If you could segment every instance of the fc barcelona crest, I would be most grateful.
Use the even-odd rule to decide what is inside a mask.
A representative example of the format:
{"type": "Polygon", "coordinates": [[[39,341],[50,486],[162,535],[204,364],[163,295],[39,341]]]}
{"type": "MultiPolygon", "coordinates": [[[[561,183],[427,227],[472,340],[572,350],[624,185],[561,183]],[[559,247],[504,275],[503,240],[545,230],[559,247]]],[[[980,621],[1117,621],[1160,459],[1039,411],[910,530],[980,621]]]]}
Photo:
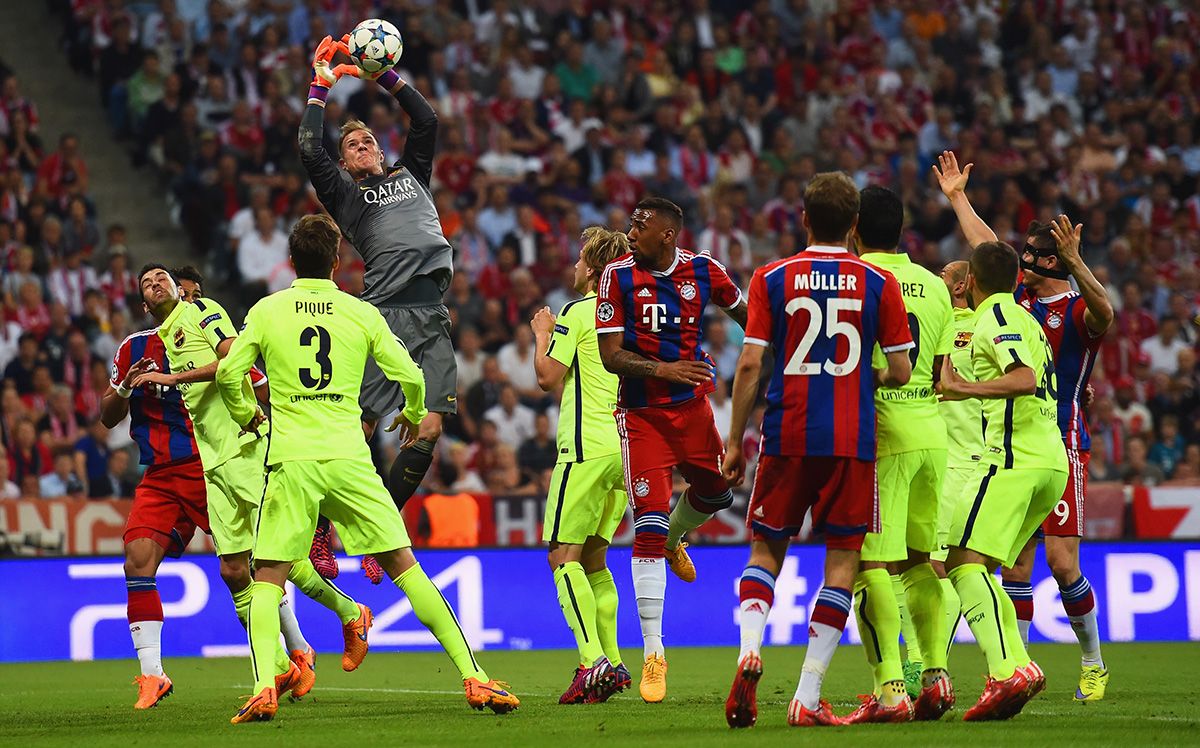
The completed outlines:
{"type": "Polygon", "coordinates": [[[963,349],[969,347],[971,343],[973,333],[970,331],[957,331],[953,346],[957,349],[963,349]]]}
{"type": "Polygon", "coordinates": [[[177,328],[174,334],[173,339],[174,344],[177,349],[182,347],[185,341],[185,334],[183,328],[177,328]]]}

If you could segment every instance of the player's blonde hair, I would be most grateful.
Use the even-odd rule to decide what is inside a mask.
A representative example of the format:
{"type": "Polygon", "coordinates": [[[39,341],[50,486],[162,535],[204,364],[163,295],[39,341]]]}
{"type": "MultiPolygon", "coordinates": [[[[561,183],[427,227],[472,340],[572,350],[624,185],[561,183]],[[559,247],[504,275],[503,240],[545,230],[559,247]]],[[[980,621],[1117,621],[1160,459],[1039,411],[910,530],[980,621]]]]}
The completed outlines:
{"type": "Polygon", "coordinates": [[[592,226],[585,229],[582,233],[583,244],[581,254],[585,263],[597,277],[601,274],[605,266],[614,260],[630,251],[627,236],[623,233],[610,230],[600,226],[592,226]]]}
{"type": "Polygon", "coordinates": [[[351,118],[341,126],[338,148],[339,156],[344,151],[344,144],[349,135],[357,131],[366,131],[374,138],[373,131],[363,122],[355,118],[351,118]]]}

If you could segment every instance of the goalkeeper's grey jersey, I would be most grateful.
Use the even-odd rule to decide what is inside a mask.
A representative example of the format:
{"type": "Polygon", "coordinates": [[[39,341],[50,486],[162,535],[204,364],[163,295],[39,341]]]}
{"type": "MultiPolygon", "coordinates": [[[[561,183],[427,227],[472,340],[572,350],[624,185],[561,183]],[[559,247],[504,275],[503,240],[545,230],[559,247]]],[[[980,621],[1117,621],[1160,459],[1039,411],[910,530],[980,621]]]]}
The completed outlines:
{"type": "Polygon", "coordinates": [[[395,97],[411,118],[405,150],[400,159],[381,176],[374,176],[356,183],[328,154],[323,145],[324,109],[309,103],[302,118],[299,133],[301,159],[320,200],[347,238],[363,257],[366,269],[363,299],[376,305],[397,296],[417,277],[427,275],[434,279],[443,292],[449,286],[453,265],[452,247],[443,235],[429,186],[437,124],[436,115],[425,99],[408,84],[395,97]]]}

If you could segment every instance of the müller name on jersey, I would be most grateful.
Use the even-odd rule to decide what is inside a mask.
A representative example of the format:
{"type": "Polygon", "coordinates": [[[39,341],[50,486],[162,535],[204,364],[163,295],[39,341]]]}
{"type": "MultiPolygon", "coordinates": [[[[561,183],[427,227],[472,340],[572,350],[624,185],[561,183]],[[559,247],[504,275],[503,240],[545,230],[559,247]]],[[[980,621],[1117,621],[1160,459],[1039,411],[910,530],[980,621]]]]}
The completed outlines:
{"type": "Polygon", "coordinates": [[[806,274],[798,274],[795,278],[795,290],[810,290],[827,291],[856,290],[857,278],[852,275],[831,274],[816,272],[810,272],[806,274]]]}

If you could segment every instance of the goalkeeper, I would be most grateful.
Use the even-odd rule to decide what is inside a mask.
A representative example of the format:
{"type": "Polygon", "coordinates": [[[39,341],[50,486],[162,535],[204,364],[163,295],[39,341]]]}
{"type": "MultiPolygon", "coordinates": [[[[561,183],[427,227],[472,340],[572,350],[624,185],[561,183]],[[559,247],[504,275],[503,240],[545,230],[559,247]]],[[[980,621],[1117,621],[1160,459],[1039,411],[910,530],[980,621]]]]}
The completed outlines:
{"type": "MultiPolygon", "coordinates": [[[[388,488],[397,507],[402,507],[417,489],[432,462],[434,446],[441,433],[443,415],[456,413],[456,363],[450,336],[450,316],[441,299],[452,278],[452,249],[442,232],[430,189],[437,124],[436,114],[425,98],[390,68],[372,77],[353,65],[330,65],[336,51],[346,52],[346,40],[335,42],[327,36],[316,49],[313,62],[314,76],[299,129],[300,157],[319,199],[365,262],[365,287],[361,298],[379,308],[390,329],[402,340],[425,375],[428,416],[421,422],[415,443],[400,451],[388,474],[388,488]],[[411,120],[402,157],[388,168],[374,134],[362,122],[351,119],[341,129],[337,162],[323,148],[324,105],[330,89],[342,75],[371,78],[392,94],[411,120]]],[[[364,426],[369,438],[379,420],[405,402],[400,385],[384,376],[374,361],[368,361],[359,398],[364,426]]]]}

